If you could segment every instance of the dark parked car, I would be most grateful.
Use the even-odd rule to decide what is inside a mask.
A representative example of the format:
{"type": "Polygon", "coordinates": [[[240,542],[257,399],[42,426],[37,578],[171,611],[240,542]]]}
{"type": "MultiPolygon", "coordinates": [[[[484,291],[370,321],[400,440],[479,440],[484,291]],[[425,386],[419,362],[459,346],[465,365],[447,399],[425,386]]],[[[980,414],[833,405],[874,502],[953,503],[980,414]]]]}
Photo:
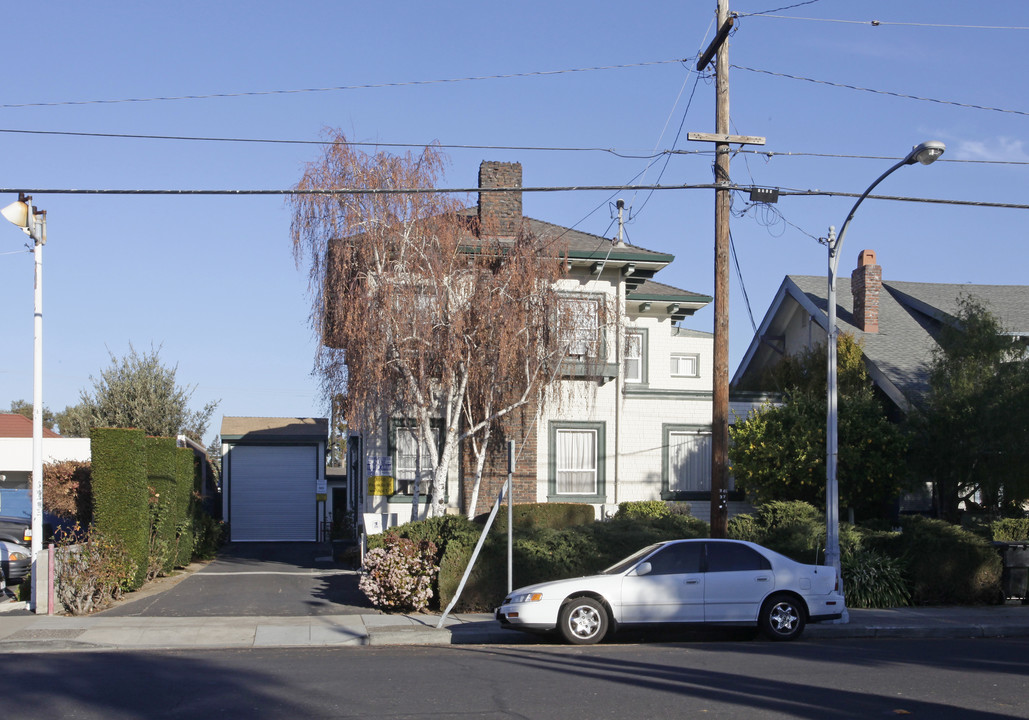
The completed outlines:
{"type": "Polygon", "coordinates": [[[31,543],[31,523],[28,517],[24,517],[0,516],[0,541],[7,541],[26,545],[31,543]]]}
{"type": "Polygon", "coordinates": [[[19,582],[28,574],[31,566],[30,547],[9,541],[0,541],[0,570],[8,581],[19,582]]]}

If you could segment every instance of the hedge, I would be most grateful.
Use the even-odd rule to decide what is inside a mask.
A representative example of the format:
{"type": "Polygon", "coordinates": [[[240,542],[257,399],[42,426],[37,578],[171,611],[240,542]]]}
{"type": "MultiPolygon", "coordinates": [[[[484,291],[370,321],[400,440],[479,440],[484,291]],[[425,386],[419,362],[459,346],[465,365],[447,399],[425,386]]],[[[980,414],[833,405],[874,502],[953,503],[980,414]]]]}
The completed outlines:
{"type": "Polygon", "coordinates": [[[94,502],[93,522],[96,528],[105,536],[121,543],[133,566],[132,576],[126,580],[127,589],[132,590],[141,587],[145,580],[148,561],[150,517],[146,467],[146,439],[143,431],[131,429],[96,428],[91,431],[92,487],[94,502]]]}

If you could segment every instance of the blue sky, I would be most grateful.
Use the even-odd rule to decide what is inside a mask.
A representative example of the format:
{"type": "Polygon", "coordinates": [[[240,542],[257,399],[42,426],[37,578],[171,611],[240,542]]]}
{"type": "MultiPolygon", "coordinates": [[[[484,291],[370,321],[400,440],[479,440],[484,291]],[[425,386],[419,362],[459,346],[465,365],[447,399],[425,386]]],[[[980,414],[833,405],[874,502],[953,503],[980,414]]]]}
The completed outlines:
{"type": "MultiPolygon", "coordinates": [[[[685,185],[710,182],[712,156],[698,153],[647,160],[591,151],[507,150],[511,146],[615,149],[626,155],[649,155],[667,149],[707,151],[711,146],[685,141],[686,131],[714,131],[714,80],[695,74],[692,61],[713,35],[716,0],[677,2],[346,2],[342,0],[143,3],[36,0],[20,17],[10,16],[1,53],[7,76],[0,102],[2,189],[285,189],[294,185],[326,127],[340,127],[355,141],[492,146],[499,149],[450,149],[449,187],[472,187],[481,160],[521,161],[525,186],[616,185],[638,182],[685,185]],[[291,140],[294,144],[92,137],[15,131],[291,140]],[[641,64],[646,66],[429,84],[415,82],[641,64]]],[[[931,167],[903,168],[878,188],[885,195],[1026,204],[1029,2],[1006,0],[990,4],[912,0],[902,2],[823,0],[761,15],[794,2],[737,0],[730,8],[742,15],[729,46],[733,133],[767,137],[766,154],[740,153],[731,160],[734,183],[858,193],[914,145],[930,138],[947,143],[945,158],[931,167]]],[[[182,384],[195,385],[194,406],[220,399],[210,438],[224,415],[319,416],[327,413],[311,373],[315,346],[309,326],[306,273],[293,265],[287,203],[278,196],[80,195],[36,192],[33,203],[48,211],[48,243],[44,251],[44,403],[56,412],[75,402],[114,355],[157,347],[182,384]]],[[[1025,210],[867,200],[847,235],[839,272],[848,275],[861,248],[875,248],[886,281],[1009,284],[1026,283],[1025,210]]],[[[835,197],[783,197],[773,210],[751,207],[742,193],[735,198],[732,231],[741,277],[732,271],[729,370],[734,371],[754,333],[747,307],[760,322],[785,274],[824,274],[826,249],[815,240],[842,223],[854,199],[835,197]]],[[[710,190],[527,193],[526,215],[610,236],[612,203],[621,196],[630,208],[629,242],[677,257],[656,279],[692,291],[713,294],[713,196],[710,190]]],[[[32,258],[19,231],[6,223],[0,231],[0,408],[32,396],[32,258]]],[[[712,306],[686,323],[699,331],[712,329],[712,306]]]]}

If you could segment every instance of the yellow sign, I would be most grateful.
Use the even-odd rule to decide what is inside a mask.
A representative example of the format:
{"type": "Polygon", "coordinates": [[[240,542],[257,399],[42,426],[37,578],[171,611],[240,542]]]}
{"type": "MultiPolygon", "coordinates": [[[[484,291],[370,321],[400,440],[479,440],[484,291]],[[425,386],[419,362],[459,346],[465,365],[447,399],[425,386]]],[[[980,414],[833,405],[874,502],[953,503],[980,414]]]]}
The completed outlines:
{"type": "Polygon", "coordinates": [[[316,501],[323,501],[321,502],[327,501],[327,494],[325,493],[317,493],[316,496],[316,501]]]}
{"type": "Polygon", "coordinates": [[[390,476],[373,476],[368,478],[368,496],[389,496],[394,494],[394,478],[390,476]]]}

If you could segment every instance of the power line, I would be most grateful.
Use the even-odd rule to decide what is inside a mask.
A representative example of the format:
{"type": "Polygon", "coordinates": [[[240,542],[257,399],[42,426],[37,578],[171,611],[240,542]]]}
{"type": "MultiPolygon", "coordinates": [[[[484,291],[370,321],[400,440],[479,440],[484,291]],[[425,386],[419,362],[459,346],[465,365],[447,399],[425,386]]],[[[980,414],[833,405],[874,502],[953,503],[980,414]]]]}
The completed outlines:
{"type": "MultiPolygon", "coordinates": [[[[391,142],[375,141],[350,141],[337,144],[358,147],[410,148],[438,147],[442,149],[549,152],[596,152],[610,154],[620,158],[652,160],[667,155],[714,155],[714,150],[656,149],[649,153],[637,154],[615,148],[572,146],[494,145],[482,144],[391,142]]],[[[142,134],[0,128],[0,134],[15,134],[120,139],[158,140],[194,142],[213,142],[262,144],[329,145],[339,142],[330,140],[298,140],[288,139],[142,134]]],[[[778,151],[741,148],[734,150],[734,154],[751,154],[772,157],[810,157],[840,159],[890,160],[895,161],[902,158],[893,156],[809,152],[803,151],[778,151]]],[[[1029,161],[959,159],[951,158],[941,158],[936,162],[951,163],[1008,165],[1029,165],[1029,161]]]]}
{"type": "Polygon", "coordinates": [[[264,144],[331,145],[336,144],[348,146],[409,148],[436,147],[446,149],[474,149],[520,151],[598,152],[603,152],[627,159],[650,159],[661,156],[669,151],[656,151],[651,154],[632,154],[612,148],[586,147],[492,145],[424,143],[364,142],[356,141],[340,142],[332,140],[303,140],[167,135],[112,133],[18,129],[0,129],[0,133],[38,135],[105,138],[103,139],[131,139],[264,144]]]}
{"type": "Polygon", "coordinates": [[[664,60],[612,65],[544,71],[538,71],[442,79],[362,84],[330,87],[206,94],[113,99],[98,99],[90,100],[0,104],[0,109],[130,103],[137,103],[263,96],[331,92],[351,90],[432,85],[487,80],[549,76],[573,73],[634,68],[666,64],[687,62],[683,59],[664,60]]]}
{"type": "Polygon", "coordinates": [[[1029,112],[943,100],[912,95],[822,80],[736,65],[732,65],[733,68],[750,72],[803,81],[813,83],[889,96],[966,108],[1020,115],[1029,117],[1029,112]]]}
{"type": "MultiPolygon", "coordinates": [[[[854,20],[785,16],[768,14],[774,11],[759,13],[740,13],[741,17],[758,16],[779,19],[866,25],[875,27],[884,26],[900,26],[934,28],[951,29],[997,30],[1029,30],[1029,26],[1000,26],[978,25],[902,22],[871,20],[854,20]]],[[[779,8],[781,10],[790,8],[779,8]]]]}
{"type": "MultiPolygon", "coordinates": [[[[840,159],[858,159],[882,161],[896,161],[903,158],[895,156],[880,156],[831,153],[797,152],[788,151],[782,152],[741,148],[733,152],[740,154],[764,155],[770,159],[774,157],[810,157],[840,159]]],[[[1029,165],[1029,161],[960,159],[954,158],[940,158],[936,162],[975,164],[1010,165],[1029,165]]],[[[671,150],[666,152],[676,154],[681,151],[671,150]]]]}
{"type": "MultiPolygon", "coordinates": [[[[446,194],[497,193],[521,192],[525,193],[652,190],[657,191],[694,190],[712,190],[749,191],[758,186],[727,185],[714,183],[675,185],[582,185],[496,188],[387,188],[267,189],[84,189],[52,188],[0,188],[0,193],[22,193],[34,195],[206,196],[263,196],[426,194],[435,193],[446,194]]],[[[867,199],[991,208],[1029,210],[1029,204],[883,195],[865,195],[867,199]]],[[[791,196],[861,198],[861,193],[820,190],[777,188],[780,197],[791,196]]]]}
{"type": "Polygon", "coordinates": [[[806,0],[791,5],[753,13],[736,13],[740,17],[759,16],[763,16],[778,12],[816,3],[821,0],[806,0]]]}

